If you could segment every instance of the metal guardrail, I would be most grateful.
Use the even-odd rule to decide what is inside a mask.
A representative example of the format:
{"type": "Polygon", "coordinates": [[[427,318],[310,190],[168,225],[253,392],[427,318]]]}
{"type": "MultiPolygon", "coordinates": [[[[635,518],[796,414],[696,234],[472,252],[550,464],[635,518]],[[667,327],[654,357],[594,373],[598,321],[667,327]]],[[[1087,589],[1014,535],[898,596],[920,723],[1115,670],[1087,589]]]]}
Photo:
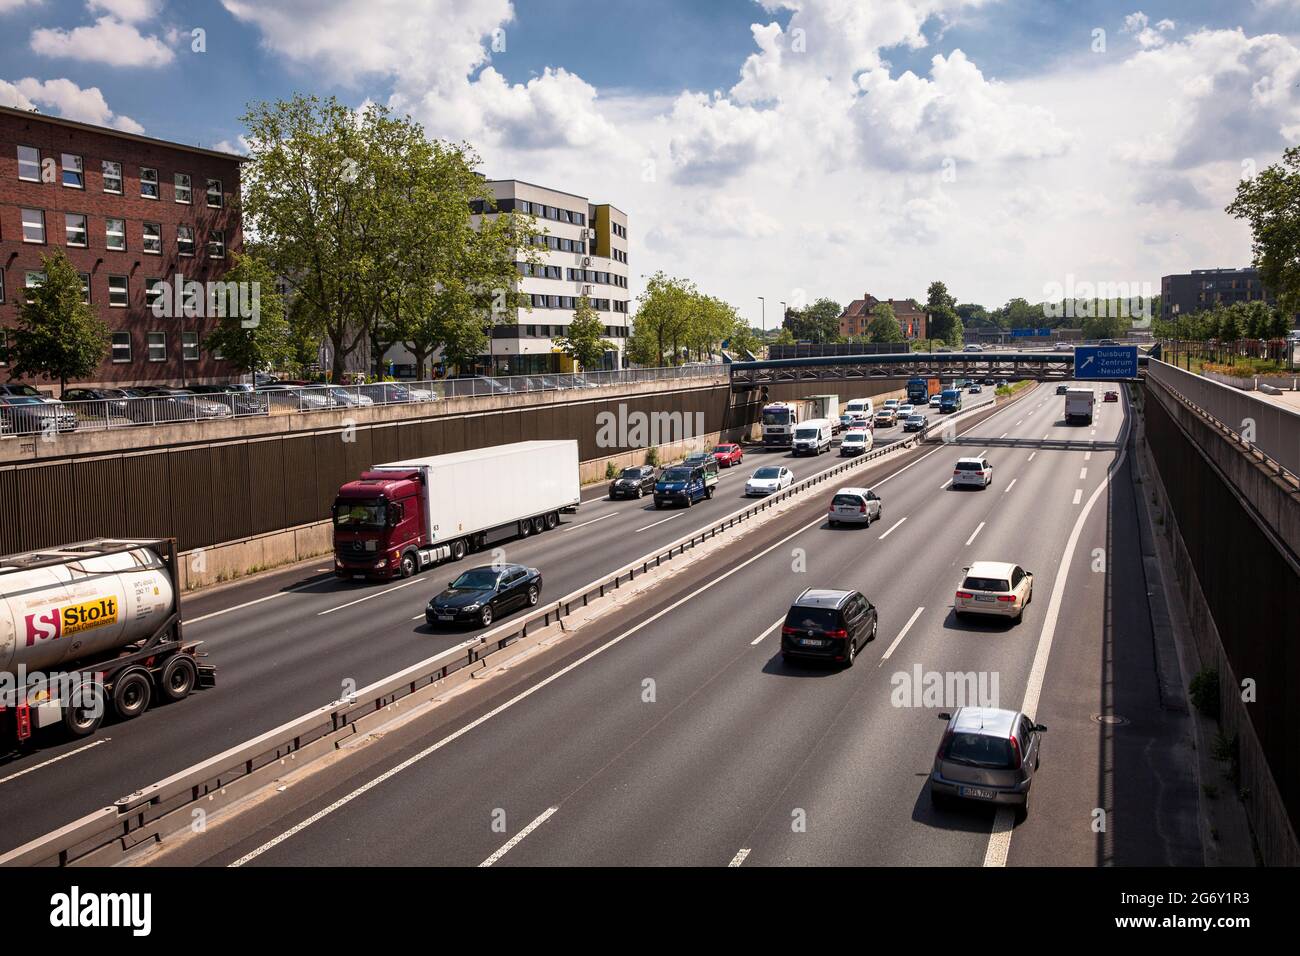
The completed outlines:
{"type": "Polygon", "coordinates": [[[414,382],[389,382],[349,385],[287,386],[270,383],[251,391],[209,392],[181,395],[154,395],[54,402],[30,401],[8,405],[0,398],[0,437],[149,426],[377,406],[416,405],[454,398],[600,388],[604,386],[648,382],[686,382],[710,379],[724,380],[727,368],[721,364],[526,376],[457,378],[414,382]]]}
{"type": "MultiPolygon", "coordinates": [[[[464,681],[513,644],[559,622],[676,557],[802,493],[862,465],[928,441],[924,432],[845,460],[647,554],[560,599],[356,691],[351,698],[330,703],[138,791],[0,856],[0,866],[69,865],[110,865],[142,845],[192,827],[195,808],[210,814],[293,770],[335,751],[339,743],[391,717],[394,706],[420,704],[464,681]]],[[[971,408],[945,420],[945,424],[998,408],[996,401],[971,408]]]]}
{"type": "MultiPolygon", "coordinates": [[[[941,353],[922,352],[823,356],[732,363],[730,367],[732,391],[749,390],[765,384],[823,380],[846,381],[919,377],[998,378],[1045,381],[1068,381],[1074,378],[1074,352],[1047,352],[982,351],[941,353]]],[[[1139,376],[1149,360],[1147,355],[1138,354],[1139,376]]]]}
{"type": "Polygon", "coordinates": [[[1162,361],[1152,361],[1148,366],[1148,377],[1232,435],[1237,442],[1261,456],[1278,471],[1289,475],[1293,482],[1300,480],[1300,413],[1162,361]]]}

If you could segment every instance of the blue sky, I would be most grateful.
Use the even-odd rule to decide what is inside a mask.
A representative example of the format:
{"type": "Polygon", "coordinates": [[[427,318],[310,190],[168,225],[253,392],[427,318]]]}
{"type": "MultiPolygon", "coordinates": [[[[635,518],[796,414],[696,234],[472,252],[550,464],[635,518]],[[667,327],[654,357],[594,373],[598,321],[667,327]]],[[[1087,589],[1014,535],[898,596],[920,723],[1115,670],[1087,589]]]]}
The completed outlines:
{"type": "Polygon", "coordinates": [[[491,176],[516,176],[615,203],[630,214],[634,276],[663,267],[749,308],[753,299],[922,295],[929,277],[944,278],[960,298],[995,304],[1074,277],[1155,282],[1163,272],[1246,261],[1248,236],[1221,212],[1242,172],[1272,162],[1300,132],[1300,0],[1183,1],[1156,6],[1101,0],[1049,3],[984,0],[770,0],[755,2],[508,0],[0,0],[0,100],[193,144],[238,148],[239,117],[247,101],[309,91],[356,104],[375,99],[416,116],[432,135],[471,141],[491,176]],[[207,52],[191,52],[190,30],[204,29],[207,52]],[[491,51],[495,30],[504,31],[505,51],[491,51]],[[1095,50],[1096,29],[1106,31],[1105,51],[1095,50]]]}

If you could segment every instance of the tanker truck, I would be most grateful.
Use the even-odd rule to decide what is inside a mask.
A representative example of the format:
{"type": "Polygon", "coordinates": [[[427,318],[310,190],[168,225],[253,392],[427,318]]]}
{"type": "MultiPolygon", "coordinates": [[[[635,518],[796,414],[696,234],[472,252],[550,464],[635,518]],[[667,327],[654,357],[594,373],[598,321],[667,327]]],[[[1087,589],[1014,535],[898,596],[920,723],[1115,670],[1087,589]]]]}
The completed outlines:
{"type": "Polygon", "coordinates": [[[137,717],[154,701],[179,701],[197,686],[212,686],[216,667],[202,662],[201,641],[183,642],[179,607],[179,577],[174,539],[113,539],[103,538],[0,557],[0,737],[22,744],[41,728],[60,723],[72,737],[86,737],[98,728],[109,709],[121,720],[137,717]]]}

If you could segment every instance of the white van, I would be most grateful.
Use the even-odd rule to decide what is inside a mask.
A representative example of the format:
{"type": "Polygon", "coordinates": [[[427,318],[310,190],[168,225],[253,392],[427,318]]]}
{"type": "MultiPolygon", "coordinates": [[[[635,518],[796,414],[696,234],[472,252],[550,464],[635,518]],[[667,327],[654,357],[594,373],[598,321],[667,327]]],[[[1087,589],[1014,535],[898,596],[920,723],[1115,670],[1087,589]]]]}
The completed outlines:
{"type": "Polygon", "coordinates": [[[841,456],[850,457],[871,450],[873,443],[873,436],[871,431],[867,429],[851,429],[844,434],[841,441],[841,456]]]}
{"type": "Polygon", "coordinates": [[[818,455],[831,448],[833,430],[832,423],[827,419],[811,419],[796,425],[793,436],[792,451],[795,456],[806,454],[818,455]]]}
{"type": "Polygon", "coordinates": [[[843,409],[843,414],[854,415],[862,414],[870,418],[874,416],[874,407],[872,398],[857,398],[849,401],[843,409]]]}

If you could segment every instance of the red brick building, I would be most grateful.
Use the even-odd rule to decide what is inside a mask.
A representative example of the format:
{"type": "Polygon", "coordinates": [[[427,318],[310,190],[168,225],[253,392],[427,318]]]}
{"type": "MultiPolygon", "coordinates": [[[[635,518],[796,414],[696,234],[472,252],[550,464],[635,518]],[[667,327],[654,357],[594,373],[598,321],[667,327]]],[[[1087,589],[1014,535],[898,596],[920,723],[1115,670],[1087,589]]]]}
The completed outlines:
{"type": "Polygon", "coordinates": [[[876,317],[875,310],[881,304],[890,304],[905,339],[924,339],[926,335],[926,313],[914,300],[881,300],[864,292],[864,298],[851,301],[839,318],[839,335],[849,338],[865,335],[871,321],[876,317]]]}
{"type": "Polygon", "coordinates": [[[43,257],[61,249],[86,281],[89,302],[112,331],[112,346],[97,375],[83,384],[143,382],[193,383],[228,380],[236,372],[204,348],[204,337],[217,320],[210,317],[156,317],[151,307],[164,282],[173,302],[177,281],[219,282],[243,245],[239,209],[241,157],[0,106],[0,380],[8,379],[8,338],[28,285],[40,281],[43,257]]]}

